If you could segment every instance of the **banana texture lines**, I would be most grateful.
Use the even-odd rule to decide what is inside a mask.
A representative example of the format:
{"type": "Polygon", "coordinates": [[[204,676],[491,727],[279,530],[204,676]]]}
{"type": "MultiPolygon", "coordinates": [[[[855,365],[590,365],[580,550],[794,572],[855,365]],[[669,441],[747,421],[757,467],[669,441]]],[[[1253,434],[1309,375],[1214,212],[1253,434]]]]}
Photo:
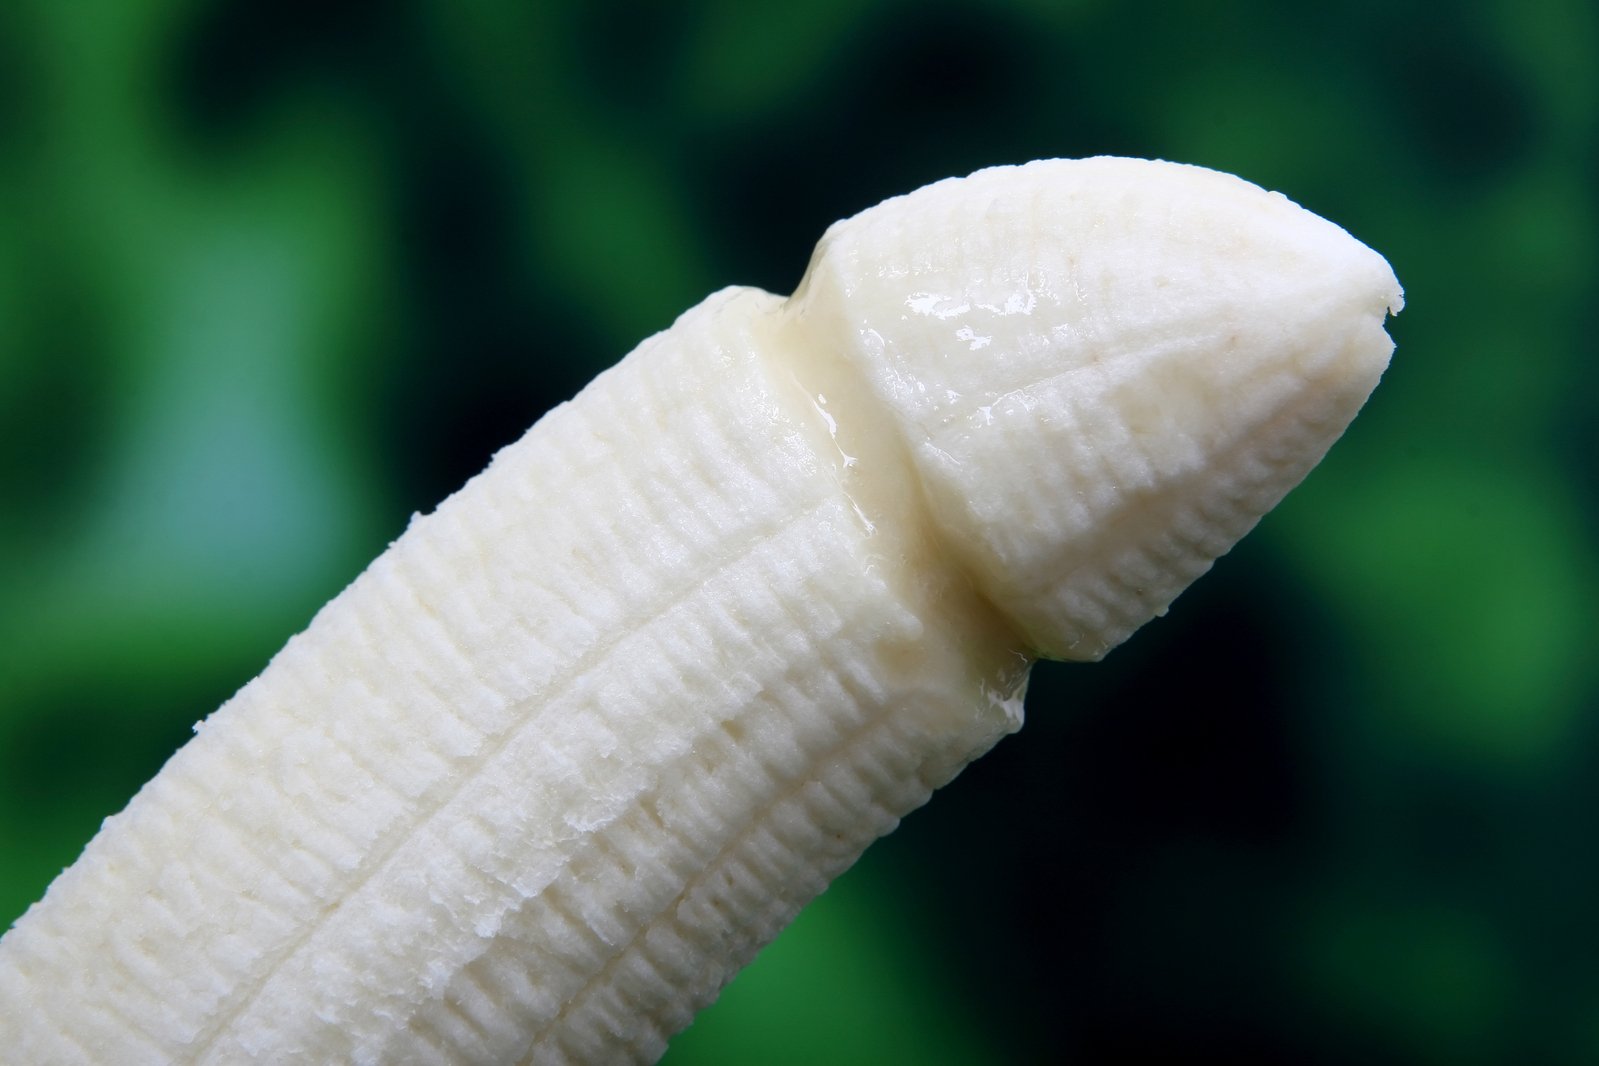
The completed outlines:
{"type": "Polygon", "coordinates": [[[1349,423],[1381,375],[1392,349],[1383,324],[1403,296],[1385,260],[1330,223],[1237,178],[1190,166],[1102,157],[987,170],[888,201],[829,229],[792,298],[736,287],[714,293],[499,453],[487,470],[410,528],[186,744],[0,942],[0,1050],[25,1063],[647,1063],[802,906],[963,766],[1020,726],[1028,669],[1037,657],[1096,659],[1165,607],[1306,474],[1349,423]]]}

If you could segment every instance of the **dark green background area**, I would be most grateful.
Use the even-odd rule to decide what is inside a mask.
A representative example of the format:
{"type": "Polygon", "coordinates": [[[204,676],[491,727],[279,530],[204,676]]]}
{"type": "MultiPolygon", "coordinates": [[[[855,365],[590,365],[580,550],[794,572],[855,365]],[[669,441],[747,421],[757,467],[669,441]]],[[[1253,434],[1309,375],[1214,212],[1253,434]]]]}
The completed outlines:
{"type": "Polygon", "coordinates": [[[710,2],[664,5],[438,0],[17,0],[0,6],[0,924],[16,917],[189,732],[384,546],[555,403],[713,289],[732,282],[791,289],[826,223],[934,179],[1024,158],[1118,153],[1179,159],[1237,172],[1337,221],[1389,257],[1408,293],[1392,370],[1351,432],[1307,483],[1159,621],[1103,664],[1039,669],[1026,725],[867,855],[674,1044],[668,1063],[1006,1063],[1216,1059],[1240,1063],[1572,1063],[1599,1060],[1599,606],[1599,351],[1599,14],[1590,2],[1280,4],[710,2]]]}

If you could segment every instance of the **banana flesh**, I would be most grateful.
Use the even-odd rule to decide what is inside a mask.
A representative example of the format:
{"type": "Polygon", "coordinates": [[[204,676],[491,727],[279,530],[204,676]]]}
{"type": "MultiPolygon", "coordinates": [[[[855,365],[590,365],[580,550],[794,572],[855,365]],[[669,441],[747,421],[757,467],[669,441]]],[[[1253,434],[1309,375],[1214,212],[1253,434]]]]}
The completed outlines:
{"type": "Polygon", "coordinates": [[[737,287],[711,295],[497,455],[487,470],[410,528],[185,745],[0,942],[0,1047],[26,1063],[649,1063],[733,975],[872,841],[1020,723],[1027,672],[1035,657],[1097,658],[1158,612],[1311,469],[1364,402],[1392,352],[1382,324],[1403,298],[1386,262],[1333,225],[1234,177],[1174,164],[1100,158],[997,168],[891,200],[830,229],[792,299],[737,287]]]}

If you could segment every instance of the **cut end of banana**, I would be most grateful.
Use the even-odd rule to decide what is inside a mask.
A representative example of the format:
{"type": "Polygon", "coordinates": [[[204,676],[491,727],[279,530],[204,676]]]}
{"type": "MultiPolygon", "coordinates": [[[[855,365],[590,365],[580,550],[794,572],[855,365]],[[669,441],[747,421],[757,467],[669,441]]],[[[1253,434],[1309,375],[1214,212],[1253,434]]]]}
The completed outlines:
{"type": "Polygon", "coordinates": [[[1330,222],[1239,178],[1189,165],[1097,157],[996,168],[929,186],[834,225],[822,242],[795,299],[832,328],[828,339],[845,353],[907,447],[943,543],[1036,655],[1069,659],[1097,659],[1165,607],[1308,472],[1345,428],[1376,384],[1393,350],[1383,320],[1402,306],[1402,290],[1384,259],[1330,222]]]}

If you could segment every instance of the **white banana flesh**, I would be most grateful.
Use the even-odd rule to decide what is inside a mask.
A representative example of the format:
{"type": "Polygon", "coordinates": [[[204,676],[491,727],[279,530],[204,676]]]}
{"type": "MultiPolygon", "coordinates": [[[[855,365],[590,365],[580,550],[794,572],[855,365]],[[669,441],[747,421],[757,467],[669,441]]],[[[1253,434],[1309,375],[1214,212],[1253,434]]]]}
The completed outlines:
{"type": "Polygon", "coordinates": [[[988,170],[889,201],[829,230],[794,298],[737,288],[717,292],[541,421],[432,515],[421,518],[183,747],[0,942],[0,1049],[28,1063],[646,1063],[810,899],[963,766],[1019,726],[1027,671],[1034,657],[1097,658],[1164,607],[1311,469],[1364,402],[1392,352],[1382,324],[1403,298],[1386,262],[1332,224],[1237,178],[1174,164],[1098,158],[988,170]]]}

